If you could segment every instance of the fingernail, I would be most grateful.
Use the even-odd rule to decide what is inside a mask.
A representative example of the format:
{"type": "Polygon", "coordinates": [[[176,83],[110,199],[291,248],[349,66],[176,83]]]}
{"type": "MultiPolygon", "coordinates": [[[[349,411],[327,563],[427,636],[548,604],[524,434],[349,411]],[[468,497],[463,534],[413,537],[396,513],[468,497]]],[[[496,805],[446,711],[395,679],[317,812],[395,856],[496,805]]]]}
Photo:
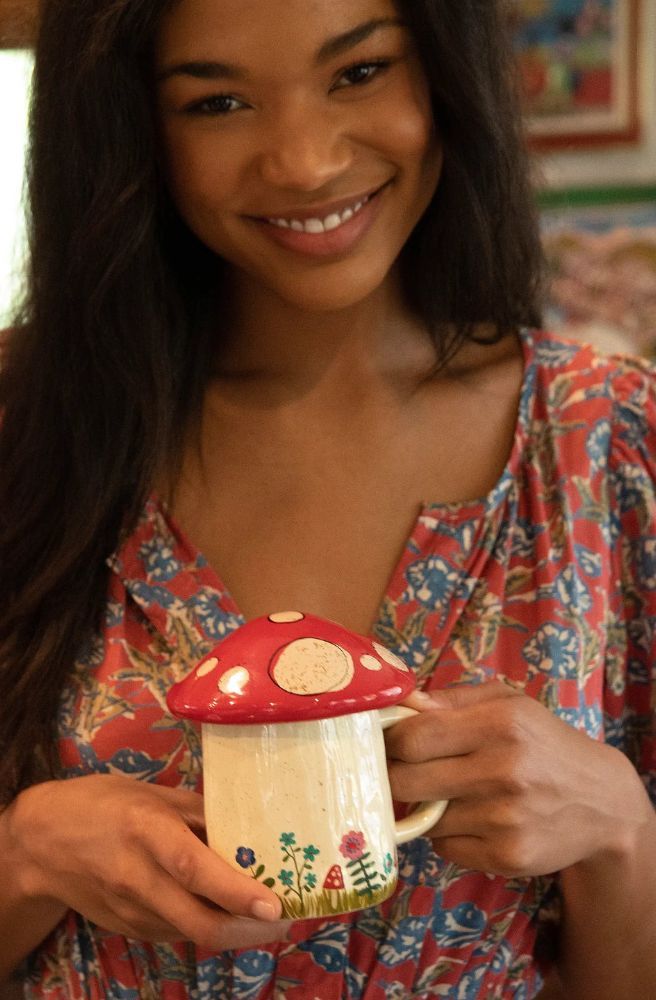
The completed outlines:
{"type": "Polygon", "coordinates": [[[281,910],[272,903],[259,899],[253,902],[251,909],[252,915],[257,919],[267,921],[274,921],[279,919],[281,910]]]}

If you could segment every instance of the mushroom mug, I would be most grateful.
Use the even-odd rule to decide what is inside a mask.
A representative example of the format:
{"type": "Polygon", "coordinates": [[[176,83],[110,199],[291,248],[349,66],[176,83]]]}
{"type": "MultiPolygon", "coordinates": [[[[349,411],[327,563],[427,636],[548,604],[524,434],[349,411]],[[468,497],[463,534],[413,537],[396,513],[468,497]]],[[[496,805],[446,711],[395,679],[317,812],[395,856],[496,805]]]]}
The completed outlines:
{"type": "Polygon", "coordinates": [[[426,832],[436,824],[448,802],[422,803],[405,818],[395,821],[382,731],[415,711],[399,704],[414,688],[414,679],[406,664],[382,645],[328,620],[300,612],[281,612],[253,620],[238,629],[201,660],[194,670],[168,693],[167,702],[173,715],[202,722],[204,801],[208,844],[234,868],[263,882],[280,897],[284,918],[299,919],[340,914],[376,905],[393,894],[398,878],[396,845],[426,832]]]}

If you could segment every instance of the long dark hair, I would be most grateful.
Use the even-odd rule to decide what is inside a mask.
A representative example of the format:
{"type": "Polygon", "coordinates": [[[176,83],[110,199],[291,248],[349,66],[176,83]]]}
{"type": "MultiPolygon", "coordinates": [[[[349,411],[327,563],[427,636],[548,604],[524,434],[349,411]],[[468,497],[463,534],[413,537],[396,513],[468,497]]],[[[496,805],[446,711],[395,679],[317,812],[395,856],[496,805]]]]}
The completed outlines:
{"type": "MultiPolygon", "coordinates": [[[[149,75],[151,41],[168,0],[47,0],[43,7],[34,74],[28,162],[28,225],[30,252],[25,296],[3,350],[0,392],[0,801],[6,802],[28,784],[57,773],[56,716],[61,689],[75,659],[100,623],[107,580],[106,561],[125,531],[132,529],[157,474],[179,458],[183,432],[200,406],[211,347],[204,305],[218,274],[216,261],[175,215],[159,172],[149,75]]],[[[398,5],[416,38],[432,90],[437,125],[445,148],[444,172],[436,197],[405,249],[401,264],[409,304],[425,319],[443,356],[474,332],[474,323],[490,323],[500,335],[522,324],[537,324],[541,255],[505,31],[493,0],[399,0],[398,5]]]]}

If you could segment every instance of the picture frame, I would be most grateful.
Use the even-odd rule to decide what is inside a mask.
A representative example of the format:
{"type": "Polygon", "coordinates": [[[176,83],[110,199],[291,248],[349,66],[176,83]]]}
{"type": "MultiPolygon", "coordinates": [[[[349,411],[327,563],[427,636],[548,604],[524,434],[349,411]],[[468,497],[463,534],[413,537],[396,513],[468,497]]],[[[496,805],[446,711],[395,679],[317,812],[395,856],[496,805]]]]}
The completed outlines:
{"type": "Polygon", "coordinates": [[[639,142],[641,133],[638,95],[639,81],[639,39],[640,0],[513,0],[511,19],[526,108],[526,119],[531,145],[541,151],[639,142]]]}

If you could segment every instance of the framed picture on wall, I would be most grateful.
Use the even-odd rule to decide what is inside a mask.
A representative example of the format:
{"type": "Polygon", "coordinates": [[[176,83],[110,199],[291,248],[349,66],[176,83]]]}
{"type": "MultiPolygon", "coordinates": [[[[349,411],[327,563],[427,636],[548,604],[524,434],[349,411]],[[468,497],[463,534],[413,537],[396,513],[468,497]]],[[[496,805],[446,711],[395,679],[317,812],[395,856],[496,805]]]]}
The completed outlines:
{"type": "Polygon", "coordinates": [[[640,0],[513,0],[512,13],[515,42],[523,84],[530,135],[534,146],[547,149],[638,141],[640,132],[638,105],[638,25],[640,0]]]}

